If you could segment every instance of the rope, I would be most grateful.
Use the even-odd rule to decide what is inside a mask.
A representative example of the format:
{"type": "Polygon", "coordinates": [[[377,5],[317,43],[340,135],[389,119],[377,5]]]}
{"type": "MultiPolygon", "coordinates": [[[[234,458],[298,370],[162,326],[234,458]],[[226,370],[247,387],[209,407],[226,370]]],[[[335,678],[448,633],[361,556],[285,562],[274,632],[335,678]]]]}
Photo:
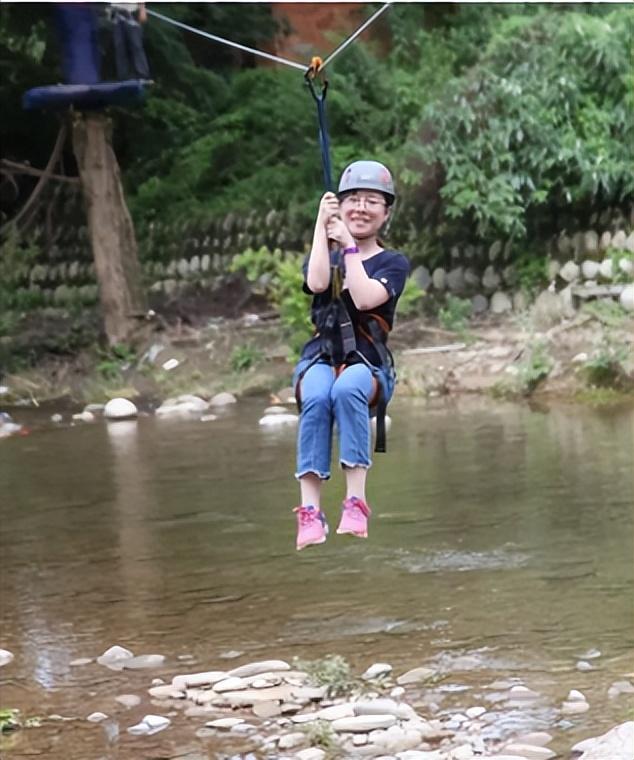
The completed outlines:
{"type": "Polygon", "coordinates": [[[322,69],[341,52],[373,22],[379,16],[391,5],[391,0],[377,11],[368,19],[351,35],[332,52],[331,55],[326,58],[321,67],[322,69]]]}
{"type": "Polygon", "coordinates": [[[206,38],[255,55],[270,60],[301,70],[303,73],[306,69],[306,65],[295,62],[236,43],[226,39],[203,31],[168,17],[155,11],[147,9],[147,13],[166,22],[206,38]]]}

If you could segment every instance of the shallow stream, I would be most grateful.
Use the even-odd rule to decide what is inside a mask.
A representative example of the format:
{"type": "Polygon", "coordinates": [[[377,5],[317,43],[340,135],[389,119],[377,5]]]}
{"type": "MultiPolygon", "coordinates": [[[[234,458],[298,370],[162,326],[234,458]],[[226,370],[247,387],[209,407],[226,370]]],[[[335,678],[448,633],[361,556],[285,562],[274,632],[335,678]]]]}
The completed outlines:
{"type": "MultiPolygon", "coordinates": [[[[399,399],[392,404],[388,455],[378,455],[370,475],[371,533],[368,542],[333,535],[326,545],[295,553],[292,507],[297,498],[293,477],[294,430],[269,431],[257,427],[266,400],[250,399],[231,408],[213,422],[160,420],[149,415],[134,422],[53,425],[49,412],[13,412],[14,418],[31,426],[31,435],[0,441],[0,557],[2,570],[0,647],[13,651],[16,660],[0,670],[0,707],[19,707],[25,715],[84,717],[96,709],[115,717],[120,733],[82,720],[50,723],[0,739],[0,751],[8,758],[36,755],[67,760],[175,757],[212,747],[193,736],[203,721],[178,717],[167,731],[150,738],[131,737],[124,730],[153,709],[146,692],[153,677],[231,667],[257,659],[344,655],[358,673],[376,661],[391,663],[397,672],[425,664],[439,672],[439,683],[426,697],[440,712],[482,704],[496,710],[495,679],[516,679],[544,696],[535,709],[502,711],[492,731],[548,728],[562,750],[623,720],[631,708],[625,697],[608,698],[608,686],[634,670],[633,450],[634,411],[630,406],[598,411],[570,404],[539,408],[488,400],[426,401],[399,399]],[[116,673],[94,663],[72,668],[73,659],[97,656],[113,644],[166,657],[165,667],[155,671],[116,673]],[[591,709],[583,715],[564,717],[557,710],[571,687],[584,691],[591,709]],[[113,701],[122,692],[142,695],[143,705],[128,712],[113,701]],[[577,671],[580,659],[591,663],[593,671],[577,671]]],[[[325,489],[325,509],[336,526],[342,483],[338,472],[325,489]]]]}

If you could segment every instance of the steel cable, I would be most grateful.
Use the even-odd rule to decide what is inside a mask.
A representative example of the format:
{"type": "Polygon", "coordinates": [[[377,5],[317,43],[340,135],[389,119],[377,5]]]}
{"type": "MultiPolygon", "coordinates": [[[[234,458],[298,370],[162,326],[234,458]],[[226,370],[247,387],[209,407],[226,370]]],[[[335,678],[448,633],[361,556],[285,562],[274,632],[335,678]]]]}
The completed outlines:
{"type": "Polygon", "coordinates": [[[148,15],[151,15],[173,25],[212,40],[238,49],[300,70],[304,72],[307,68],[305,64],[302,64],[249,47],[203,31],[182,22],[177,21],[171,18],[152,10],[147,10],[148,15]]]}

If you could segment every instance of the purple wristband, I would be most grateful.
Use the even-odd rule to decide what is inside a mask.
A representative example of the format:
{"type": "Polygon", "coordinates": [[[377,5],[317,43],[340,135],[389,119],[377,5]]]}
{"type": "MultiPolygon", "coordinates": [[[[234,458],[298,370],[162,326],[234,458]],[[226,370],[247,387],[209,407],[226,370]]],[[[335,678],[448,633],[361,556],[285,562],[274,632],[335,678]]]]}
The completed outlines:
{"type": "Polygon", "coordinates": [[[343,255],[350,254],[360,253],[358,246],[354,246],[346,248],[343,249],[343,255]]]}

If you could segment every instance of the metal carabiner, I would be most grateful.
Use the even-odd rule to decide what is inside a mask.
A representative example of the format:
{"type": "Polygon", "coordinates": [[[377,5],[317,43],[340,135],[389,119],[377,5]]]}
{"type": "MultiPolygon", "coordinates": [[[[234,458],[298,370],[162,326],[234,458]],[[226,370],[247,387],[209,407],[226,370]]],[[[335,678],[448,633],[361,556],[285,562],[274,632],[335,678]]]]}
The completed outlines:
{"type": "Polygon", "coordinates": [[[328,81],[325,77],[324,73],[321,68],[323,64],[322,59],[318,56],[314,56],[304,75],[307,84],[313,97],[318,104],[325,100],[328,87],[328,81]],[[321,89],[318,93],[314,84],[318,78],[321,83],[321,89]]]}

